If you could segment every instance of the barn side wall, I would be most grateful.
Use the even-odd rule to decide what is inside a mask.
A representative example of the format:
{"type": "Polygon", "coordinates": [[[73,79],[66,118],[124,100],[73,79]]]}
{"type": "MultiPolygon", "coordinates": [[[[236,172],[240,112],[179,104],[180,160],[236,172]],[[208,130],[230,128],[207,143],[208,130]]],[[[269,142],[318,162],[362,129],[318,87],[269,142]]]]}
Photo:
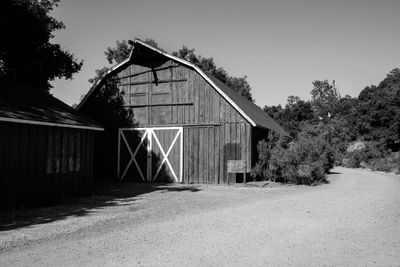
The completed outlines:
{"type": "Polygon", "coordinates": [[[0,208],[4,209],[45,204],[57,201],[69,196],[83,196],[90,195],[92,188],[92,164],[93,132],[88,130],[44,126],[14,123],[8,123],[0,122],[0,208]]]}

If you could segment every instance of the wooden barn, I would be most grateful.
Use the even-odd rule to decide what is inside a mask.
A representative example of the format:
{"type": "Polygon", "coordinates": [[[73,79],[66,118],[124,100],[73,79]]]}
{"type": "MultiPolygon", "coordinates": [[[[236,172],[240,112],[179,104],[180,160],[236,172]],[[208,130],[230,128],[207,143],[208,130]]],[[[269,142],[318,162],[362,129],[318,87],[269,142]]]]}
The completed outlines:
{"type": "Polygon", "coordinates": [[[80,111],[100,122],[101,118],[97,115],[104,107],[95,104],[100,91],[105,92],[109,81],[113,80],[122,100],[120,104],[125,110],[133,113],[133,126],[120,126],[109,130],[114,133],[98,139],[97,151],[94,164],[101,172],[121,180],[140,181],[164,181],[190,183],[204,183],[217,184],[233,182],[243,179],[243,175],[231,176],[227,171],[227,162],[231,160],[242,160],[245,164],[246,172],[249,173],[257,158],[256,146],[260,139],[266,139],[270,130],[286,135],[284,130],[258,106],[244,98],[217,79],[187,61],[169,54],[136,39],[129,57],[124,61],[110,69],[91,89],[78,106],[80,111]],[[110,149],[100,149],[108,145],[110,149]]]}
{"type": "Polygon", "coordinates": [[[92,166],[93,132],[102,130],[101,126],[62,102],[48,94],[32,93],[30,88],[7,84],[0,84],[0,209],[6,209],[16,207],[23,207],[50,203],[68,196],[79,196],[90,195],[92,188],[92,166]]]}

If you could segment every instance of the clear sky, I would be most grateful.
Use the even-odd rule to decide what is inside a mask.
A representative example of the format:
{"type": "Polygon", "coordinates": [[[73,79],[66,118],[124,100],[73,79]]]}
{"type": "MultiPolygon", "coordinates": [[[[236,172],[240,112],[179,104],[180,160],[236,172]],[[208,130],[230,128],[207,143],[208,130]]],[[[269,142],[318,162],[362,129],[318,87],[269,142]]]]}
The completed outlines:
{"type": "Polygon", "coordinates": [[[288,96],[295,95],[308,100],[312,86],[312,81],[326,79],[335,81],[341,94],[355,96],[367,85],[379,83],[389,71],[396,67],[400,67],[400,0],[279,0],[273,1],[231,0],[163,0],[156,1],[148,0],[62,0],[59,6],[53,11],[52,15],[65,23],[67,29],[56,32],[55,41],[84,61],[84,65],[80,73],[76,74],[72,80],[54,80],[52,94],[69,104],[77,103],[80,97],[91,88],[88,79],[94,77],[94,70],[108,65],[104,55],[106,48],[114,45],[116,40],[139,38],[154,38],[159,46],[169,52],[176,51],[184,45],[196,49],[196,53],[206,57],[213,57],[216,64],[225,68],[230,75],[239,76],[247,75],[256,102],[259,106],[285,104],[288,96]]]}

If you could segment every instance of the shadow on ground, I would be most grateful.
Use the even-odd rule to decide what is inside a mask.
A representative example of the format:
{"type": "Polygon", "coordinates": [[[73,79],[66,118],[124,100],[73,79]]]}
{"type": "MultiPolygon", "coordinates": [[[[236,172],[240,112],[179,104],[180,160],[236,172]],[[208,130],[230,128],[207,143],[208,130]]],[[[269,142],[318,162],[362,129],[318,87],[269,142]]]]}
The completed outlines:
{"type": "Polygon", "coordinates": [[[51,206],[31,208],[0,212],[0,231],[6,231],[35,225],[48,223],[64,219],[71,216],[84,216],[101,208],[113,206],[120,206],[130,204],[138,199],[138,196],[157,191],[163,192],[178,192],[183,191],[196,192],[200,191],[199,186],[172,184],[148,183],[104,183],[95,186],[93,195],[90,197],[69,199],[51,206]]]}

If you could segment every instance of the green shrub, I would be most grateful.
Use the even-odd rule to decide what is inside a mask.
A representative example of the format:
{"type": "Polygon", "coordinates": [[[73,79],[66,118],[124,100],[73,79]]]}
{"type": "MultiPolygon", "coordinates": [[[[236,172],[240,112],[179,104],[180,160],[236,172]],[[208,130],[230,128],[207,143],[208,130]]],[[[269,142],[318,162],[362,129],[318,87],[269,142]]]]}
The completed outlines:
{"type": "Polygon", "coordinates": [[[256,180],[269,180],[274,181],[278,178],[277,171],[269,168],[272,150],[277,146],[285,148],[289,147],[288,146],[289,138],[285,136],[279,136],[275,134],[271,133],[268,137],[269,141],[264,140],[260,140],[257,145],[258,159],[257,163],[252,169],[250,175],[256,180]]]}
{"type": "Polygon", "coordinates": [[[303,164],[299,165],[298,170],[298,176],[300,180],[301,184],[312,184],[323,181],[326,179],[326,173],[324,169],[323,165],[321,161],[317,161],[310,164],[303,164]]]}
{"type": "Polygon", "coordinates": [[[373,171],[378,171],[389,172],[393,171],[395,167],[390,161],[388,158],[379,158],[370,160],[368,167],[369,166],[373,171]]]}
{"type": "Polygon", "coordinates": [[[254,167],[252,169],[250,175],[256,180],[265,180],[267,177],[267,173],[268,165],[271,155],[272,146],[274,145],[271,141],[269,144],[266,140],[261,140],[257,145],[258,157],[258,161],[254,167]]]}
{"type": "Polygon", "coordinates": [[[258,146],[259,159],[252,171],[253,177],[261,177],[264,179],[286,183],[312,185],[326,180],[326,174],[334,165],[334,153],[328,143],[321,138],[317,137],[312,138],[307,138],[301,137],[298,141],[289,146],[278,142],[274,147],[267,145],[266,141],[261,141],[258,146]]]}
{"type": "Polygon", "coordinates": [[[357,168],[362,167],[369,166],[372,159],[383,158],[385,154],[383,151],[379,150],[377,145],[372,142],[362,142],[358,141],[350,145],[345,154],[342,161],[343,166],[353,168],[357,168]]]}
{"type": "Polygon", "coordinates": [[[388,151],[382,151],[377,147],[381,147],[377,143],[369,142],[358,142],[350,145],[346,152],[342,161],[343,166],[353,168],[369,168],[375,171],[394,172],[400,169],[400,153],[391,153],[388,151]],[[362,145],[359,144],[362,143],[362,145]]]}
{"type": "Polygon", "coordinates": [[[400,160],[398,157],[399,153],[392,153],[385,156],[387,157],[381,158],[371,159],[369,162],[369,166],[372,170],[376,171],[391,172],[398,172],[400,168],[400,160]]]}

